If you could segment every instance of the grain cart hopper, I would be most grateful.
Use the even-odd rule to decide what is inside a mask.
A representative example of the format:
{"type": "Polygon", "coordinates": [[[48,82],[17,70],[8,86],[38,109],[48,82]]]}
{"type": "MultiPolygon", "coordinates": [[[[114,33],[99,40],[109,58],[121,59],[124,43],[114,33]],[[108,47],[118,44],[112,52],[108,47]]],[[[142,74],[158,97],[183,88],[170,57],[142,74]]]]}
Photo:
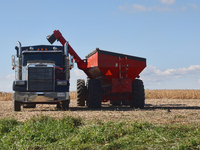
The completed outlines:
{"type": "MultiPolygon", "coordinates": [[[[146,66],[146,59],[144,58],[138,57],[101,50],[97,48],[89,54],[82,60],[76,53],[70,45],[68,44],[69,53],[74,57],[75,62],[77,62],[78,68],[84,71],[88,77],[88,81],[86,82],[82,79],[77,79],[77,106],[84,106],[86,101],[87,106],[91,108],[97,108],[101,107],[101,102],[105,102],[110,101],[114,105],[122,105],[120,104],[129,105],[132,107],[139,108],[143,108],[145,103],[144,90],[143,82],[139,79],[139,75],[146,66]]],[[[59,31],[60,30],[55,30],[52,35],[46,37],[51,44],[56,40],[60,41],[63,46],[67,42],[59,31]]]]}
{"type": "Polygon", "coordinates": [[[42,45],[24,46],[22,47],[20,42],[18,42],[18,46],[14,47],[17,51],[17,61],[15,61],[15,55],[12,56],[12,60],[13,70],[15,69],[16,74],[15,75],[15,80],[13,83],[13,87],[14,95],[13,93],[14,111],[20,111],[22,104],[24,108],[35,108],[37,104],[57,104],[57,107],[65,110],[69,108],[70,97],[69,96],[69,70],[74,65],[70,62],[70,58],[68,54],[68,50],[66,44],[63,48],[63,46],[42,45]]]}

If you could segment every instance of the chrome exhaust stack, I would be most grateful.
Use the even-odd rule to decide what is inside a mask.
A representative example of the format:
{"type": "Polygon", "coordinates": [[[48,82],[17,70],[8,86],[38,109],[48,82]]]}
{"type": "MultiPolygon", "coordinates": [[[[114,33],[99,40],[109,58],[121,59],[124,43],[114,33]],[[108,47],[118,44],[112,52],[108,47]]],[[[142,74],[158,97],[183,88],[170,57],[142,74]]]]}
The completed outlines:
{"type": "Polygon", "coordinates": [[[21,44],[19,41],[17,42],[19,47],[17,52],[18,52],[17,56],[18,54],[17,61],[17,80],[22,80],[22,49],[21,44]]]}
{"type": "Polygon", "coordinates": [[[65,72],[63,72],[65,75],[65,80],[68,80],[68,82],[70,77],[69,66],[69,60],[68,47],[68,42],[66,42],[64,46],[64,64],[63,71],[65,72]]]}

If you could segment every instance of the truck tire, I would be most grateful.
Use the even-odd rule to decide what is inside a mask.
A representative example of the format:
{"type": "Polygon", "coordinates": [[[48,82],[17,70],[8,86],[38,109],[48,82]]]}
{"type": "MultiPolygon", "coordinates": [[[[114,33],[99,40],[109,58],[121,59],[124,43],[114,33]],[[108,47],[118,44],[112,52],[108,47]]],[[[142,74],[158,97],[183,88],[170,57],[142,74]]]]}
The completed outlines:
{"type": "Polygon", "coordinates": [[[133,108],[140,108],[140,109],[144,108],[145,103],[145,99],[144,86],[142,80],[138,79],[135,79],[132,83],[132,98],[133,99],[129,100],[130,106],[131,108],[135,107],[133,108]]]}
{"type": "Polygon", "coordinates": [[[14,100],[14,111],[21,111],[21,102],[19,101],[14,100]]]}
{"type": "Polygon", "coordinates": [[[23,108],[36,108],[36,104],[23,104],[23,108]]]}
{"type": "Polygon", "coordinates": [[[63,101],[62,100],[61,108],[62,106],[62,110],[67,111],[65,110],[69,110],[69,101],[67,100],[63,101]]]}
{"type": "Polygon", "coordinates": [[[57,109],[61,109],[61,106],[59,102],[56,106],[57,109]]]}
{"type": "Polygon", "coordinates": [[[85,80],[81,79],[78,79],[77,82],[77,106],[85,106],[86,93],[85,80]]]}
{"type": "Polygon", "coordinates": [[[89,79],[87,94],[87,104],[89,108],[101,108],[102,97],[102,93],[101,84],[100,80],[96,79],[91,79],[90,81],[89,79]]]}

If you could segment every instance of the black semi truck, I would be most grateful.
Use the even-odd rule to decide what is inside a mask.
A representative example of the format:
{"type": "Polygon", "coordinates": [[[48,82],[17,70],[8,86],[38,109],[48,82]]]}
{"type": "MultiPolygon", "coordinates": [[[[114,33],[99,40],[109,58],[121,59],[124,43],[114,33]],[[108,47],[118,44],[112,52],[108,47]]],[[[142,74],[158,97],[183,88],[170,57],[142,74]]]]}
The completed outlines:
{"type": "Polygon", "coordinates": [[[44,45],[40,45],[26,46],[22,47],[20,42],[18,42],[18,46],[15,47],[16,51],[16,55],[17,61],[14,55],[12,57],[12,61],[13,71],[15,68],[15,80],[13,83],[13,90],[14,92],[13,97],[14,107],[14,111],[21,111],[21,105],[25,108],[35,108],[37,104],[57,104],[57,107],[66,110],[69,108],[70,99],[69,92],[69,86],[70,70],[73,66],[73,56],[69,56],[68,51],[68,42],[64,46],[44,45]]]}

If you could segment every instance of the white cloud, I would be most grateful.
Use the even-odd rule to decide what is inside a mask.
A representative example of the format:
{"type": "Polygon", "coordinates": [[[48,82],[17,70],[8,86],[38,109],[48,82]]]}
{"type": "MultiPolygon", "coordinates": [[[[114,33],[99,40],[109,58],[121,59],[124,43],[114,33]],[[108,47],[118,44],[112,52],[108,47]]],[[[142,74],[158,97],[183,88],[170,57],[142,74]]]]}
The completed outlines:
{"type": "Polygon", "coordinates": [[[198,6],[195,4],[187,4],[195,10],[198,9],[198,6]]]}
{"type": "Polygon", "coordinates": [[[132,6],[130,6],[133,11],[149,11],[153,9],[151,7],[147,7],[140,5],[136,4],[132,4],[132,6]]]}
{"type": "MultiPolygon", "coordinates": [[[[147,66],[147,68],[141,73],[141,77],[146,83],[151,84],[156,82],[157,84],[161,85],[161,83],[167,80],[178,78],[179,78],[183,77],[187,75],[199,73],[200,71],[200,65],[191,65],[190,67],[186,68],[170,69],[168,69],[164,71],[162,71],[157,68],[153,66],[147,66]]],[[[200,78],[198,82],[200,83],[200,78]]]]}
{"type": "Polygon", "coordinates": [[[77,79],[85,79],[86,82],[86,75],[82,70],[75,68],[71,70],[70,73],[70,91],[76,91],[76,85],[77,79]]]}
{"type": "Polygon", "coordinates": [[[78,69],[74,69],[70,71],[71,78],[72,77],[76,76],[74,77],[80,77],[80,78],[85,76],[85,74],[82,70],[78,69]]]}
{"type": "MultiPolygon", "coordinates": [[[[178,11],[184,11],[188,9],[186,8],[190,8],[192,7],[194,9],[198,9],[198,6],[194,4],[188,4],[187,6],[179,7],[174,8],[174,7],[167,6],[163,7],[159,5],[156,5],[148,7],[143,5],[137,4],[130,4],[126,3],[122,6],[119,6],[119,10],[122,11],[130,13],[143,12],[156,11],[161,12],[178,11]]],[[[175,2],[175,0],[160,0],[161,3],[166,4],[174,4],[175,2]]]]}
{"type": "Polygon", "coordinates": [[[198,83],[200,84],[200,79],[198,79],[198,83]]]}
{"type": "Polygon", "coordinates": [[[6,79],[10,80],[14,80],[15,78],[15,74],[10,74],[6,76],[6,79]]]}
{"type": "Polygon", "coordinates": [[[0,81],[1,85],[0,87],[0,91],[5,92],[12,92],[12,84],[15,79],[15,74],[9,74],[9,75],[2,77],[0,77],[0,81]]]}
{"type": "Polygon", "coordinates": [[[11,89],[12,89],[13,84],[10,84],[6,86],[6,88],[11,89]]]}
{"type": "Polygon", "coordinates": [[[161,7],[158,5],[156,5],[152,7],[147,7],[142,5],[136,4],[128,5],[130,4],[125,3],[125,5],[123,6],[119,6],[119,10],[124,11],[131,13],[136,12],[141,12],[154,11],[152,10],[156,11],[160,11],[158,12],[165,11],[172,11],[172,9],[167,7],[161,7]]]}
{"type": "Polygon", "coordinates": [[[175,0],[160,0],[161,3],[165,4],[169,4],[170,5],[175,3],[175,0]]]}

